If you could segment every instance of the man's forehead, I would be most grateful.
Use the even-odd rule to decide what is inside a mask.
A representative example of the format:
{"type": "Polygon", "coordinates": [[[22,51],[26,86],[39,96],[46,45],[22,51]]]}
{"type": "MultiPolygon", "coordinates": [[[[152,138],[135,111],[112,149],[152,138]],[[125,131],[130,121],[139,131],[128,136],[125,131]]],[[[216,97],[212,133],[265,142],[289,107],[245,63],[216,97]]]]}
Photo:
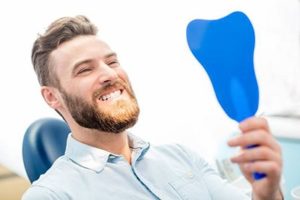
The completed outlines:
{"type": "MultiPolygon", "coordinates": [[[[74,38],[59,45],[53,52],[53,54],[62,54],[60,53],[67,54],[73,52],[83,51],[83,49],[84,47],[88,47],[88,49],[94,48],[98,48],[109,49],[111,48],[102,40],[97,36],[92,35],[89,35],[85,36],[78,36],[74,38]]],[[[84,50],[85,52],[86,50],[86,49],[84,50]]]]}
{"type": "Polygon", "coordinates": [[[87,35],[89,36],[78,36],[71,40],[63,43],[56,48],[50,55],[50,59],[51,59],[53,64],[59,64],[56,62],[68,62],[68,61],[72,62],[77,59],[80,59],[81,56],[89,56],[89,52],[90,53],[96,54],[100,56],[103,55],[103,56],[112,52],[112,51],[108,45],[102,40],[97,36],[91,35],[87,35]]]}

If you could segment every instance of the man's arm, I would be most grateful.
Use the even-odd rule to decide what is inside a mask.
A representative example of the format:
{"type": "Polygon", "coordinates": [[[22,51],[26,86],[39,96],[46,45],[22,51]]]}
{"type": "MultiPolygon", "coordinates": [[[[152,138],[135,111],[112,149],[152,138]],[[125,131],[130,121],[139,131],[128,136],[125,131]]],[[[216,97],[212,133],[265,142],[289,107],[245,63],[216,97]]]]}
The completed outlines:
{"type": "Polygon", "coordinates": [[[282,156],[281,149],[279,145],[271,134],[266,120],[262,118],[252,117],[240,123],[239,127],[242,132],[242,134],[228,141],[228,144],[233,147],[241,147],[239,154],[231,158],[232,162],[239,164],[240,169],[248,181],[251,183],[253,191],[253,199],[258,200],[282,200],[283,198],[282,194],[280,190],[280,181],[282,170],[282,156]],[[254,180],[252,176],[253,172],[258,172],[266,174],[266,177],[259,180],[254,180]],[[257,145],[257,147],[251,148],[246,148],[253,145],[257,145]]]}
{"type": "Polygon", "coordinates": [[[36,186],[32,186],[23,194],[22,199],[23,200],[58,200],[61,198],[58,198],[56,194],[52,191],[44,187],[36,186]]]}

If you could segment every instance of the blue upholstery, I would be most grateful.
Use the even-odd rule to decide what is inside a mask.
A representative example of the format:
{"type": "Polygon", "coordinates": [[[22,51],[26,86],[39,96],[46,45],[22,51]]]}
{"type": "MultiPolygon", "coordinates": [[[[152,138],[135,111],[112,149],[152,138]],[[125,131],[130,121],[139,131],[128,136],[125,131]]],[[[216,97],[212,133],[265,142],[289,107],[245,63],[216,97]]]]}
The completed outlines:
{"type": "Polygon", "coordinates": [[[26,172],[31,182],[37,180],[41,174],[45,173],[56,159],[60,156],[64,154],[65,150],[67,137],[70,132],[68,125],[63,121],[58,119],[52,118],[44,118],[35,121],[29,126],[24,136],[23,141],[23,147],[22,151],[23,155],[23,160],[26,172]]]}

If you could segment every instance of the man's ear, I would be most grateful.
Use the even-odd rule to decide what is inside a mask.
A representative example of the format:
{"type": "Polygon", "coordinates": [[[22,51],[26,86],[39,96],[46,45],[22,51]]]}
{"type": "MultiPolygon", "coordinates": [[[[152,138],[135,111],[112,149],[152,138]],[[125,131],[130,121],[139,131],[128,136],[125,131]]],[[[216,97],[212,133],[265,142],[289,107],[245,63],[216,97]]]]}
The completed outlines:
{"type": "Polygon", "coordinates": [[[57,108],[61,107],[61,101],[60,97],[59,92],[56,88],[48,86],[42,86],[41,89],[41,93],[44,99],[49,106],[54,109],[59,109],[57,108]]]}

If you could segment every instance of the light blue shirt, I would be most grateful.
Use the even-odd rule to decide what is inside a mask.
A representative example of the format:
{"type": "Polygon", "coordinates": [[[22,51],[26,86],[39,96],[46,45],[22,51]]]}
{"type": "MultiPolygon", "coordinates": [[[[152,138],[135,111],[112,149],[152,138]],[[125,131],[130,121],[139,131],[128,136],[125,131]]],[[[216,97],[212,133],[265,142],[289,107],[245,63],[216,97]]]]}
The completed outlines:
{"type": "Polygon", "coordinates": [[[132,164],[130,165],[122,156],[113,154],[103,150],[78,142],[69,135],[65,155],[57,159],[49,170],[36,181],[32,185],[23,196],[22,200],[113,200],[186,200],[239,200],[250,199],[239,190],[220,178],[219,176],[201,157],[180,145],[169,145],[153,146],[133,135],[129,134],[130,147],[132,148],[132,164]]]}

